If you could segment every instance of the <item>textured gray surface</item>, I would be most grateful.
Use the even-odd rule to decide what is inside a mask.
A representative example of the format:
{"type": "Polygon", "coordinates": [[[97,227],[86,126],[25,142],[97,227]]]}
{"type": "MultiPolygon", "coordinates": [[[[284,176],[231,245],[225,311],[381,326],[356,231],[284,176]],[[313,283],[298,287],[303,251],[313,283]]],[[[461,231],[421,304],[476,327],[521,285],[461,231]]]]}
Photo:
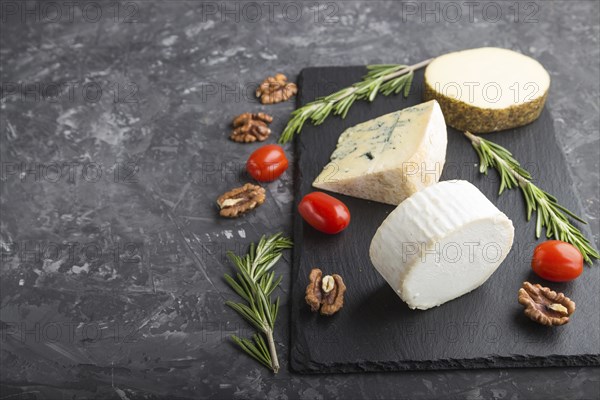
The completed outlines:
{"type": "Polygon", "coordinates": [[[359,398],[480,398],[525,399],[554,397],[599,398],[598,369],[494,370],[309,377],[291,374],[287,371],[289,254],[279,268],[284,277],[278,339],[283,371],[274,377],[235,349],[227,338],[230,333],[250,334],[245,324],[221,304],[229,292],[220,276],[229,269],[224,250],[242,251],[247,243],[265,232],[291,231],[291,171],[268,187],[268,203],[247,218],[231,221],[215,219],[214,198],[226,189],[244,181],[242,165],[254,145],[242,146],[226,140],[230,118],[244,111],[263,110],[275,115],[274,132],[280,132],[294,103],[264,107],[251,98],[254,86],[268,74],[283,72],[294,78],[303,66],[414,62],[455,49],[492,45],[516,49],[534,56],[550,71],[554,83],[547,103],[598,244],[599,220],[599,7],[596,1],[560,1],[504,3],[500,20],[495,21],[495,8],[482,2],[463,7],[460,20],[445,3],[426,3],[356,2],[322,3],[316,19],[313,3],[266,3],[259,18],[253,8],[223,2],[137,1],[122,4],[81,2],[71,11],[62,4],[58,21],[56,11],[36,3],[2,1],[0,34],[1,75],[3,98],[0,109],[2,238],[1,295],[1,398],[24,392],[23,398],[176,398],[359,398]]]}

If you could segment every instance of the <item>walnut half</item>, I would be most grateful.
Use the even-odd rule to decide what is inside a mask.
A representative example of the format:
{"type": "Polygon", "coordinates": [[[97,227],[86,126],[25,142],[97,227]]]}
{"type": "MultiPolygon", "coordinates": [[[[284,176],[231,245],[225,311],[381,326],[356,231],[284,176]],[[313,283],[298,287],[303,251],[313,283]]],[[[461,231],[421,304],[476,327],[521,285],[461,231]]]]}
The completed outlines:
{"type": "Polygon", "coordinates": [[[322,276],[322,271],[316,268],[311,270],[309,277],[309,283],[306,290],[305,300],[313,312],[320,311],[320,314],[329,316],[334,314],[343,307],[344,295],[346,287],[341,276],[337,274],[322,276]]]}
{"type": "Polygon", "coordinates": [[[552,326],[564,325],[569,322],[569,316],[573,314],[576,308],[575,302],[574,302],[562,293],[558,293],[538,284],[533,285],[529,282],[524,282],[522,286],[519,290],[518,302],[525,307],[524,314],[535,322],[545,325],[552,326]]]}
{"type": "Polygon", "coordinates": [[[217,203],[220,208],[220,215],[224,217],[233,218],[237,217],[242,214],[250,211],[260,205],[264,203],[266,197],[265,193],[265,189],[260,186],[248,183],[241,187],[233,189],[220,196],[217,200],[217,203]]]}
{"type": "Polygon", "coordinates": [[[279,73],[274,76],[270,76],[265,79],[256,90],[256,97],[260,98],[262,104],[273,104],[288,100],[291,97],[297,93],[297,87],[295,83],[289,82],[284,74],[279,73]]]}
{"type": "Polygon", "coordinates": [[[261,112],[257,113],[251,113],[247,112],[235,117],[232,123],[234,128],[230,136],[231,140],[242,143],[248,143],[258,141],[263,141],[267,139],[271,132],[271,129],[266,125],[273,121],[273,119],[270,115],[261,112]]]}

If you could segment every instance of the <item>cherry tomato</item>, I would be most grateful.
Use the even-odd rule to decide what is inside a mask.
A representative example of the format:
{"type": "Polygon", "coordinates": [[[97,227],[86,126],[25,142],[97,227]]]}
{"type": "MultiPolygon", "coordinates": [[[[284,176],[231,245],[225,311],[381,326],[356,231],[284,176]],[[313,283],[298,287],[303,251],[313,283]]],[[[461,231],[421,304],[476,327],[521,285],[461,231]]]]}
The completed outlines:
{"type": "Polygon", "coordinates": [[[272,144],[263,146],[254,151],[247,160],[246,167],[249,174],[257,181],[266,182],[272,181],[278,178],[288,167],[288,160],[282,147],[277,145],[272,144]]]}
{"type": "Polygon", "coordinates": [[[346,205],[339,200],[329,195],[322,192],[313,192],[306,195],[300,202],[298,206],[298,211],[305,221],[314,228],[322,232],[329,234],[335,234],[340,232],[346,228],[350,222],[350,213],[346,205]]]}
{"type": "Polygon", "coordinates": [[[571,244],[557,240],[549,240],[540,244],[535,248],[531,265],[534,272],[542,278],[554,282],[565,282],[570,281],[578,277],[583,272],[583,256],[576,247],[571,244]]]}

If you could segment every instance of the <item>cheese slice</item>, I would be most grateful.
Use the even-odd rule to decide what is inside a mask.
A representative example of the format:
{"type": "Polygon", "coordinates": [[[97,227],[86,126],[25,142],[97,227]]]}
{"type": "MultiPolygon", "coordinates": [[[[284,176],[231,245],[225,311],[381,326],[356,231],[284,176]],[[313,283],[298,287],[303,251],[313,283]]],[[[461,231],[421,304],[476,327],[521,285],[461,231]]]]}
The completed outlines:
{"type": "Polygon", "coordinates": [[[470,182],[457,180],[440,182],[417,193],[403,202],[389,215],[378,229],[370,245],[370,258],[375,268],[408,306],[413,309],[429,309],[461,296],[479,287],[495,272],[510,251],[514,236],[514,228],[509,218],[499,210],[470,182]]]}
{"type": "Polygon", "coordinates": [[[313,183],[313,187],[360,198],[396,205],[414,193],[438,181],[445,162],[447,135],[445,121],[438,103],[434,100],[385,115],[357,125],[346,130],[339,137],[337,146],[331,157],[331,162],[325,166],[323,170],[313,183]]]}

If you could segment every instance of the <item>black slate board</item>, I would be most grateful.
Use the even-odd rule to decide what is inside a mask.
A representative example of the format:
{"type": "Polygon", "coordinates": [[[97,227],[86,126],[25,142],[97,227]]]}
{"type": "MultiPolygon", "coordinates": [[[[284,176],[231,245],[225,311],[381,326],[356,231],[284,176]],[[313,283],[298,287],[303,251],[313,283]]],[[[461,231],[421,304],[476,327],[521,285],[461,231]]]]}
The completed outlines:
{"type": "MultiPolygon", "coordinates": [[[[442,180],[464,179],[473,183],[513,221],[516,235],[513,249],[502,265],[486,283],[475,291],[434,309],[423,311],[411,311],[378,274],[369,260],[368,249],[373,233],[394,207],[335,194],[351,209],[352,221],[347,230],[335,236],[321,234],[305,224],[297,213],[295,217],[292,285],[291,368],[297,372],[314,373],[440,369],[600,365],[600,266],[586,266],[582,277],[571,283],[549,284],[531,273],[529,262],[536,242],[533,222],[526,223],[524,203],[521,195],[516,189],[498,197],[498,178],[495,172],[486,177],[478,173],[476,154],[462,134],[449,128],[447,158],[442,180]],[[537,325],[525,317],[516,299],[518,290],[524,280],[550,285],[554,290],[562,291],[577,302],[577,309],[569,325],[553,328],[537,325]],[[304,301],[308,273],[312,267],[319,267],[326,273],[338,273],[343,276],[348,289],[343,310],[332,318],[321,317],[310,312],[304,301]]],[[[419,71],[407,100],[399,96],[379,97],[372,104],[357,102],[345,120],[332,116],[322,125],[317,127],[307,124],[296,142],[295,204],[312,189],[310,184],[328,161],[340,133],[350,126],[421,102],[423,71],[419,71]]],[[[538,120],[528,126],[485,136],[513,151],[543,188],[556,195],[561,203],[581,215],[581,210],[564,157],[558,145],[549,111],[545,109],[538,120]]],[[[365,67],[328,67],[304,69],[299,78],[298,106],[359,80],[365,72],[365,67]]],[[[583,225],[582,231],[591,238],[590,230],[583,225]]]]}

